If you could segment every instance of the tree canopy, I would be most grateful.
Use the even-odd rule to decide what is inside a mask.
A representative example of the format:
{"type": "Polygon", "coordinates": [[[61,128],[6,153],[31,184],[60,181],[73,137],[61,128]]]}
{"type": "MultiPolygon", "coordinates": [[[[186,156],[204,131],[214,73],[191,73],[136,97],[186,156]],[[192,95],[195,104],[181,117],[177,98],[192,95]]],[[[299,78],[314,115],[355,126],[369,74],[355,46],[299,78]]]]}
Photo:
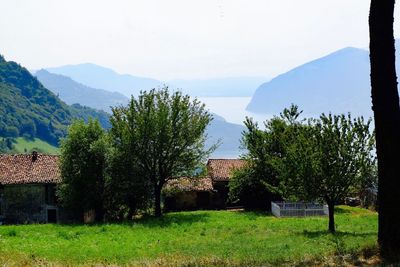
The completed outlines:
{"type": "Polygon", "coordinates": [[[166,181],[173,177],[192,174],[195,169],[209,154],[213,148],[206,150],[204,146],[206,138],[205,129],[212,119],[211,115],[197,99],[191,100],[190,97],[179,92],[170,93],[167,87],[161,89],[142,92],[138,98],[133,97],[127,107],[117,107],[112,109],[113,113],[111,120],[112,127],[110,132],[117,148],[122,153],[129,151],[129,163],[132,169],[144,177],[153,189],[154,207],[156,216],[161,216],[161,190],[166,181]]]}
{"type": "Polygon", "coordinates": [[[361,191],[362,187],[369,186],[375,170],[374,135],[370,130],[371,120],[366,121],[361,117],[352,119],[350,115],[321,115],[319,119],[300,119],[301,113],[296,106],[292,105],[289,109],[285,109],[279,117],[275,117],[264,123],[265,129],[261,129],[250,119],[246,120],[247,131],[243,135],[243,144],[248,152],[243,156],[249,163],[246,168],[235,173],[230,185],[232,197],[245,202],[245,206],[250,206],[254,203],[269,203],[272,199],[277,200],[281,197],[288,200],[315,201],[327,202],[329,209],[329,231],[335,231],[334,220],[334,206],[353,193],[361,191]]]}
{"type": "Polygon", "coordinates": [[[82,120],[76,120],[68,129],[68,135],[61,143],[61,154],[60,165],[62,182],[58,187],[58,195],[62,204],[65,208],[73,213],[75,218],[81,219],[84,212],[94,210],[98,220],[102,220],[104,213],[105,170],[106,154],[106,145],[105,132],[97,120],[90,120],[87,124],[82,120]]]}

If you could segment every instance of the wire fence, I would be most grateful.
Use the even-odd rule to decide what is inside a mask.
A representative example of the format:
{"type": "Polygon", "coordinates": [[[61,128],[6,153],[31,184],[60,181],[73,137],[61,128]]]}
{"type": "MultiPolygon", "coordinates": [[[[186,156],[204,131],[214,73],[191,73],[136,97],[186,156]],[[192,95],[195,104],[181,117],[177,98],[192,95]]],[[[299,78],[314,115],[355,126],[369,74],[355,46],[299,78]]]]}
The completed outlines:
{"type": "Polygon", "coordinates": [[[273,214],[277,217],[298,217],[319,216],[323,216],[328,215],[328,209],[327,205],[317,203],[293,202],[271,202],[271,209],[273,214]]]}

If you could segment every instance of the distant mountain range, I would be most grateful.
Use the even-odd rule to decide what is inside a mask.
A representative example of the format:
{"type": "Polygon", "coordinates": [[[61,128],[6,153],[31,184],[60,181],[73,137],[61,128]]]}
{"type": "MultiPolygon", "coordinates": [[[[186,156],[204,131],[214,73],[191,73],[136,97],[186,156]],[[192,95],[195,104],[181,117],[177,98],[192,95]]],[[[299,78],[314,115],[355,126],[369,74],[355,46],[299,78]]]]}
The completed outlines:
{"type": "Polygon", "coordinates": [[[147,90],[165,85],[167,85],[174,90],[178,89],[191,96],[198,97],[235,97],[252,96],[256,88],[262,83],[266,81],[266,77],[234,77],[207,79],[187,80],[180,80],[164,81],[125,74],[119,74],[112,69],[89,63],[84,64],[70,65],[45,69],[49,72],[69,77],[75,81],[92,88],[102,89],[112,92],[117,92],[129,97],[132,95],[137,96],[141,90],[147,90]]]}
{"type": "Polygon", "coordinates": [[[102,111],[99,111],[77,104],[69,106],[64,103],[53,93],[44,87],[36,78],[31,75],[29,71],[13,61],[5,61],[4,57],[0,56],[0,137],[4,137],[17,138],[15,137],[39,138],[53,145],[57,145],[60,138],[64,137],[66,133],[67,127],[73,119],[78,118],[87,120],[89,117],[98,118],[103,127],[107,128],[110,126],[109,119],[109,115],[102,111]]]}
{"type": "Polygon", "coordinates": [[[106,90],[112,92],[117,92],[129,97],[132,95],[137,96],[141,90],[147,90],[161,86],[163,82],[154,79],[134,76],[127,74],[120,74],[111,69],[89,63],[85,63],[85,64],[69,65],[51,68],[45,68],[49,73],[60,74],[69,77],[75,81],[89,87],[106,90]]]}
{"type": "Polygon", "coordinates": [[[239,148],[240,146],[240,141],[242,136],[242,132],[246,129],[243,125],[241,125],[230,123],[220,116],[213,114],[213,120],[210,124],[207,129],[207,134],[209,138],[206,143],[206,146],[209,147],[219,141],[221,141],[220,145],[217,149],[211,156],[214,158],[237,158],[241,152],[239,148]]]}
{"type": "MultiPolygon", "coordinates": [[[[29,135],[56,144],[59,138],[65,135],[66,128],[73,118],[87,118],[91,116],[99,118],[104,127],[109,127],[108,114],[94,110],[99,109],[110,112],[110,106],[125,105],[130,95],[137,96],[140,91],[162,86],[164,82],[154,79],[119,74],[110,69],[92,64],[70,65],[38,71],[35,78],[24,68],[13,62],[7,62],[0,56],[0,137],[29,135]],[[74,104],[69,106],[60,101],[59,97],[68,104],[74,104]]],[[[173,91],[178,88],[191,96],[204,97],[250,96],[254,92],[251,101],[247,107],[250,112],[273,115],[278,114],[293,103],[299,106],[306,116],[317,116],[323,112],[344,113],[350,112],[354,115],[372,116],[370,92],[370,69],[369,54],[367,50],[348,47],[297,67],[267,82],[261,77],[239,77],[203,80],[174,80],[167,83],[173,91]]],[[[240,125],[229,123],[216,114],[213,121],[207,130],[209,138],[207,146],[221,139],[222,144],[212,157],[238,157],[241,134],[246,128],[240,125]]],[[[396,66],[400,66],[400,47],[396,44],[397,56],[396,66]]]]}
{"type": "Polygon", "coordinates": [[[65,102],[70,105],[77,103],[82,105],[109,112],[111,111],[110,107],[112,106],[127,105],[129,98],[117,92],[112,92],[101,89],[92,88],[77,82],[66,76],[57,74],[53,74],[43,69],[38,71],[34,74],[41,83],[48,89],[58,96],[65,102]]]}
{"type": "Polygon", "coordinates": [[[348,47],[340,50],[321,58],[302,65],[273,79],[269,82],[263,84],[257,89],[246,110],[257,113],[278,114],[286,107],[289,107],[291,103],[298,105],[304,112],[307,115],[317,116],[323,112],[342,113],[350,112],[355,115],[372,116],[371,105],[369,52],[366,50],[348,47]]]}
{"type": "MultiPolygon", "coordinates": [[[[120,104],[124,105],[128,103],[128,98],[120,93],[112,92],[102,89],[96,89],[83,84],[63,75],[51,73],[46,70],[40,70],[35,73],[36,77],[41,83],[68,104],[77,103],[81,105],[104,110],[110,112],[110,106],[114,106],[120,104]]],[[[208,147],[220,141],[220,145],[216,151],[212,154],[212,157],[229,158],[235,158],[239,156],[240,152],[239,148],[240,144],[240,140],[245,127],[241,125],[230,123],[223,118],[213,113],[214,119],[207,128],[208,139],[205,145],[208,147]]]]}

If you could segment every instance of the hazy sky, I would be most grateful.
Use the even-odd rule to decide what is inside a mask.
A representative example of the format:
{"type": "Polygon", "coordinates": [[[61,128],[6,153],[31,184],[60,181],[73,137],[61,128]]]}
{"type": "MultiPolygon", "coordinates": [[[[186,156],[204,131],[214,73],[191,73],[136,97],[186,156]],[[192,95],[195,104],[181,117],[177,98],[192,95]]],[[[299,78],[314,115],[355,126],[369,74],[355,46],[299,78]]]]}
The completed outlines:
{"type": "MultiPolygon", "coordinates": [[[[89,62],[111,67],[119,72],[162,79],[184,79],[235,76],[273,76],[305,62],[346,46],[368,47],[368,0],[141,0],[1,0],[0,33],[0,52],[9,60],[14,60],[31,69],[89,62]]],[[[395,24],[396,32],[400,31],[400,17],[395,24]]]]}

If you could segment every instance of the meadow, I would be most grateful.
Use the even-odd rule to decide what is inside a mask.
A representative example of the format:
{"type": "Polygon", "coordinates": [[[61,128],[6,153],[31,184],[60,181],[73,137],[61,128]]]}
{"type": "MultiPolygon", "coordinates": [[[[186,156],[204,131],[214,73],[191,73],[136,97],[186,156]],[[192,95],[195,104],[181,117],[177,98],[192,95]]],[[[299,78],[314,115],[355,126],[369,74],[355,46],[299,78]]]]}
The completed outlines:
{"type": "Polygon", "coordinates": [[[241,266],[290,265],[310,261],[323,261],[326,256],[337,255],[356,254],[363,249],[375,247],[377,235],[377,213],[368,210],[341,206],[336,209],[337,234],[327,233],[327,217],[299,218],[277,218],[265,213],[234,211],[202,211],[171,213],[166,214],[161,218],[145,217],[132,222],[88,225],[56,225],[58,224],[0,226],[0,262],[7,266],[34,265],[70,266],[81,265],[183,266],[241,266]]]}
{"type": "Polygon", "coordinates": [[[54,155],[60,154],[59,148],[56,147],[51,145],[46,142],[39,139],[38,138],[28,139],[21,137],[19,137],[15,139],[16,143],[14,145],[14,152],[17,153],[29,153],[35,150],[41,153],[44,153],[54,155]]]}

